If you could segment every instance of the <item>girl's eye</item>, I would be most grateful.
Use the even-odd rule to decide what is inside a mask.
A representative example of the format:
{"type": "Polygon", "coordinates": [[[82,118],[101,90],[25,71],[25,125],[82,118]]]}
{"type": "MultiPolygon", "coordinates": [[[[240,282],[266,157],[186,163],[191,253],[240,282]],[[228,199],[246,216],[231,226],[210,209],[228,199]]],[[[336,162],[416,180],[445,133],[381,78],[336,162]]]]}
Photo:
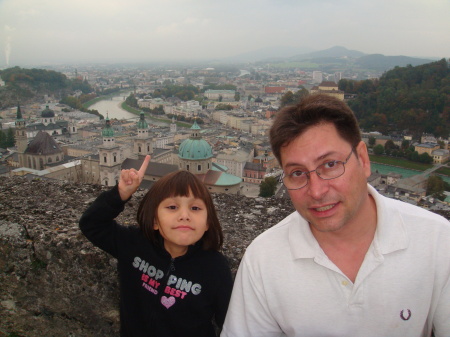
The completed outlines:
{"type": "Polygon", "coordinates": [[[201,208],[197,206],[193,206],[191,209],[195,211],[200,210],[201,210],[201,208]]]}
{"type": "Polygon", "coordinates": [[[170,205],[172,206],[167,206],[167,208],[173,210],[177,209],[178,208],[174,205],[170,205]]]}

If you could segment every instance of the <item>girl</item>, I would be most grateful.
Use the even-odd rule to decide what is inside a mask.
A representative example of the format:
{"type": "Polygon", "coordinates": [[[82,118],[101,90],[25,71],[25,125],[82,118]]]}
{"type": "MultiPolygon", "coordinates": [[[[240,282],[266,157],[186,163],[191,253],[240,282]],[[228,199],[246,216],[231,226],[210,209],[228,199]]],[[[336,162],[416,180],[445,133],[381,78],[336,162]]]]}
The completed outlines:
{"type": "Polygon", "coordinates": [[[221,229],[211,196],[203,183],[192,174],[186,171],[177,171],[162,178],[154,184],[142,200],[138,208],[137,219],[139,226],[121,226],[114,220],[123,210],[125,204],[140,185],[151,157],[147,156],[139,170],[122,170],[119,182],[114,188],[101,194],[80,218],[80,229],[91,242],[117,259],[120,284],[120,302],[121,336],[156,336],[161,337],[180,336],[187,337],[216,336],[213,320],[220,329],[225,318],[232,287],[231,271],[225,258],[219,251],[223,240],[221,229]]]}

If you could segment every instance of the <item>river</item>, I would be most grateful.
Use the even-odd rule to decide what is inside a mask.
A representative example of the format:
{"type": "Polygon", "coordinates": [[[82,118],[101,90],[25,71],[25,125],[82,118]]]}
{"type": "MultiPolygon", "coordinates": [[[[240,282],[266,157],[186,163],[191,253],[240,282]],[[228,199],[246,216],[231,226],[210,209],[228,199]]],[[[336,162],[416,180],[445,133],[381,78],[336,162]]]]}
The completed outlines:
{"type": "Polygon", "coordinates": [[[96,110],[106,118],[107,114],[110,119],[114,118],[119,119],[137,119],[140,117],[135,114],[129,112],[121,108],[121,104],[122,104],[126,97],[128,97],[130,93],[124,93],[120,96],[116,96],[109,99],[103,100],[96,103],[90,106],[89,109],[93,109],[96,110]]]}

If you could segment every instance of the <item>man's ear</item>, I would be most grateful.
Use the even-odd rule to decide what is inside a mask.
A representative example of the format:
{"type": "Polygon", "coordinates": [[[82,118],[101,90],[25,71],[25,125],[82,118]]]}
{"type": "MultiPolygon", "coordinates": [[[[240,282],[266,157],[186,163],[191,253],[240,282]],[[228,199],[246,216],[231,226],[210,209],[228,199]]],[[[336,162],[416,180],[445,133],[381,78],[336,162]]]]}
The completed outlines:
{"type": "Polygon", "coordinates": [[[366,144],[362,141],[360,141],[360,143],[356,146],[356,150],[358,157],[358,159],[365,173],[366,177],[369,177],[371,174],[370,160],[366,144]]]}

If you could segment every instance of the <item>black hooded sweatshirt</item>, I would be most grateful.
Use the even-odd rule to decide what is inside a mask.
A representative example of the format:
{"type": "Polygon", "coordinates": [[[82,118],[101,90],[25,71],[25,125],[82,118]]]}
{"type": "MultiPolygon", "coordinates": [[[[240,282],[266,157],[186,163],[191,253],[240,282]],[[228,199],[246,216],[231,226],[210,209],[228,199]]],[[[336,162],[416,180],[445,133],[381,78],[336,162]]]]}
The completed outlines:
{"type": "Polygon", "coordinates": [[[162,246],[155,245],[146,238],[138,226],[122,226],[114,220],[123,210],[125,203],[120,199],[117,185],[111,190],[101,193],[91,206],[85,211],[80,220],[80,228],[84,235],[96,246],[110,254],[118,260],[118,269],[120,288],[120,302],[121,336],[170,337],[207,337],[216,336],[213,320],[220,329],[223,325],[232,289],[232,278],[228,262],[220,252],[203,250],[200,242],[189,247],[185,255],[173,259],[162,246]]]}

